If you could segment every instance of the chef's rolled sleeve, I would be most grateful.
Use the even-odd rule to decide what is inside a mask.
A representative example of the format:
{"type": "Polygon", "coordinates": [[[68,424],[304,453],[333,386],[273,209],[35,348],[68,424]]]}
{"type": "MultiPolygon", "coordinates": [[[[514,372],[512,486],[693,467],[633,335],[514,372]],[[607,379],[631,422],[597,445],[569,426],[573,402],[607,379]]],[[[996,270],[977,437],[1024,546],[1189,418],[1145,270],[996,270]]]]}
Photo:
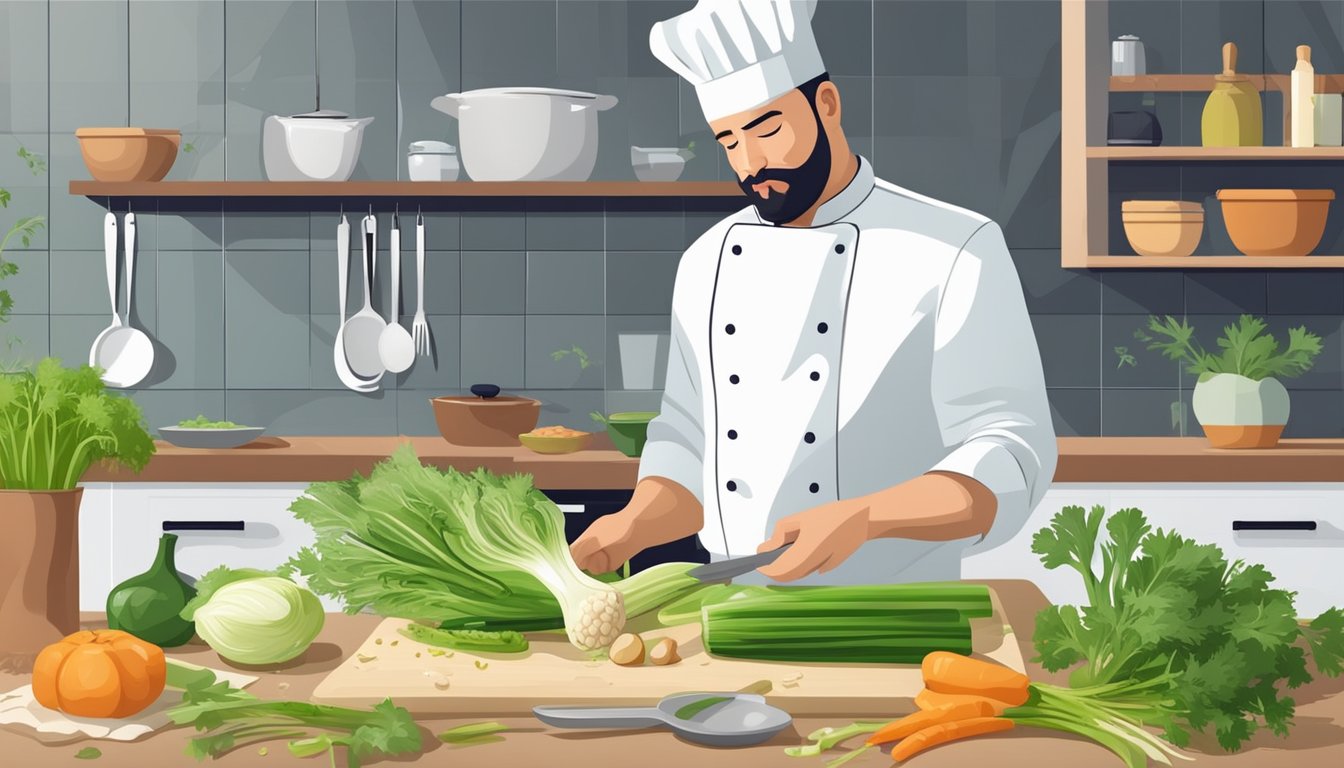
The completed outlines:
{"type": "Polygon", "coordinates": [[[666,478],[686,488],[703,504],[703,457],[705,441],[703,427],[704,401],[698,382],[698,369],[692,357],[692,349],[680,319],[674,310],[672,324],[666,382],[659,415],[650,422],[645,446],[642,452],[637,476],[639,481],[651,476],[666,478]]]}
{"type": "Polygon", "coordinates": [[[940,430],[950,453],[931,470],[971,476],[995,494],[998,504],[992,529],[973,546],[985,550],[1006,541],[1019,531],[1050,485],[1057,458],[1057,444],[1050,416],[1040,356],[1016,270],[999,227],[991,221],[980,227],[966,242],[953,263],[940,298],[935,323],[931,389],[940,430]]]}

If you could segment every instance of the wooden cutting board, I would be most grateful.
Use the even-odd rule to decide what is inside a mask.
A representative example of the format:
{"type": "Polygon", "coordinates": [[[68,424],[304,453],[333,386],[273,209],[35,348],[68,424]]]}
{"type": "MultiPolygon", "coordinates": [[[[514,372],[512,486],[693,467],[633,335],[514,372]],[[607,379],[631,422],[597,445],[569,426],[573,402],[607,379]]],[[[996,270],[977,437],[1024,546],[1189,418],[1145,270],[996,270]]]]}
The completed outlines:
{"type": "MultiPolygon", "coordinates": [[[[457,651],[434,657],[426,646],[397,633],[410,622],[403,619],[385,619],[357,650],[316,687],[312,701],[362,707],[389,698],[414,713],[474,716],[528,716],[535,705],[646,706],[671,693],[702,691],[735,691],[764,680],[770,682],[769,700],[795,716],[827,715],[888,716],[914,710],[913,698],[923,687],[919,665],[765,662],[712,657],[704,652],[698,623],[640,633],[648,646],[661,636],[677,639],[682,660],[672,666],[621,667],[604,658],[596,660],[569,644],[563,633],[529,633],[530,650],[523,655],[474,654],[457,651]]],[[[991,593],[995,612],[991,617],[973,620],[973,654],[1023,672],[1025,668],[1019,645],[996,594],[991,593]]]]}

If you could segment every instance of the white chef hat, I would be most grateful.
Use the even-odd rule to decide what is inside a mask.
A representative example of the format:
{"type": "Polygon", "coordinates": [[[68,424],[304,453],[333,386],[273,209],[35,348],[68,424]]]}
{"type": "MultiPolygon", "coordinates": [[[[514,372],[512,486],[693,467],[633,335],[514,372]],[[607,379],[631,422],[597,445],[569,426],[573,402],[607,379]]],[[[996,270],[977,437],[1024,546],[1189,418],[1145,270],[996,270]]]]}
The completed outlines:
{"type": "Polygon", "coordinates": [[[694,85],[706,119],[710,121],[764,104],[826,72],[810,24],[818,0],[700,0],[694,8],[678,16],[655,24],[650,31],[650,48],[655,57],[694,85]]]}

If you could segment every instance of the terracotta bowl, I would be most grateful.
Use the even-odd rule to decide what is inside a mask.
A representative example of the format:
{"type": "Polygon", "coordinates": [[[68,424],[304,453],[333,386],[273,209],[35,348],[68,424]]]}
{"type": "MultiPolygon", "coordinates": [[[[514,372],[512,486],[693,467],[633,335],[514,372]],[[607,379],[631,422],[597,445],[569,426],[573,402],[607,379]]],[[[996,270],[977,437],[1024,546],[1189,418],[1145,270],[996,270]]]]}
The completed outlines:
{"type": "Polygon", "coordinates": [[[1233,449],[1262,448],[1271,448],[1276,447],[1286,425],[1201,425],[1211,447],[1233,449]]]}
{"type": "Polygon", "coordinates": [[[446,440],[454,445],[507,447],[520,445],[519,435],[534,430],[540,414],[541,402],[535,399],[502,395],[488,398],[473,396],[438,397],[430,400],[439,431],[446,440]]]}
{"type": "Polygon", "coordinates": [[[1193,254],[1200,241],[1204,226],[1204,215],[1202,206],[1198,203],[1179,201],[1124,201],[1122,205],[1122,219],[1124,230],[1131,246],[1139,255],[1153,257],[1186,257],[1193,254]]]}
{"type": "Polygon", "coordinates": [[[1228,233],[1234,245],[1244,254],[1250,256],[1307,256],[1317,247],[1324,233],[1330,202],[1335,196],[1334,190],[1326,189],[1224,189],[1217,192],[1228,233]]]}
{"type": "Polygon", "coordinates": [[[94,179],[103,182],[125,182],[158,181],[165,177],[175,161],[181,140],[180,131],[172,129],[118,128],[82,128],[75,131],[84,161],[94,179]]]}

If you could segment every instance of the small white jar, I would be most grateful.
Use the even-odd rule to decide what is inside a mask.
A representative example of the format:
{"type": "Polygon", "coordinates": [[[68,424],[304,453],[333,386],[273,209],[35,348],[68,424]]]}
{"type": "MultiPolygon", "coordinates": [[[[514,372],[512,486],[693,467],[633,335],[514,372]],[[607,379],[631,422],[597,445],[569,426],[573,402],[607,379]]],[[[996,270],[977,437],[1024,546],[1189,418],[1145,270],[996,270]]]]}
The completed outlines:
{"type": "Polygon", "coordinates": [[[408,154],[408,173],[410,181],[454,181],[458,178],[460,167],[455,147],[442,141],[418,141],[410,144],[408,154]]]}

